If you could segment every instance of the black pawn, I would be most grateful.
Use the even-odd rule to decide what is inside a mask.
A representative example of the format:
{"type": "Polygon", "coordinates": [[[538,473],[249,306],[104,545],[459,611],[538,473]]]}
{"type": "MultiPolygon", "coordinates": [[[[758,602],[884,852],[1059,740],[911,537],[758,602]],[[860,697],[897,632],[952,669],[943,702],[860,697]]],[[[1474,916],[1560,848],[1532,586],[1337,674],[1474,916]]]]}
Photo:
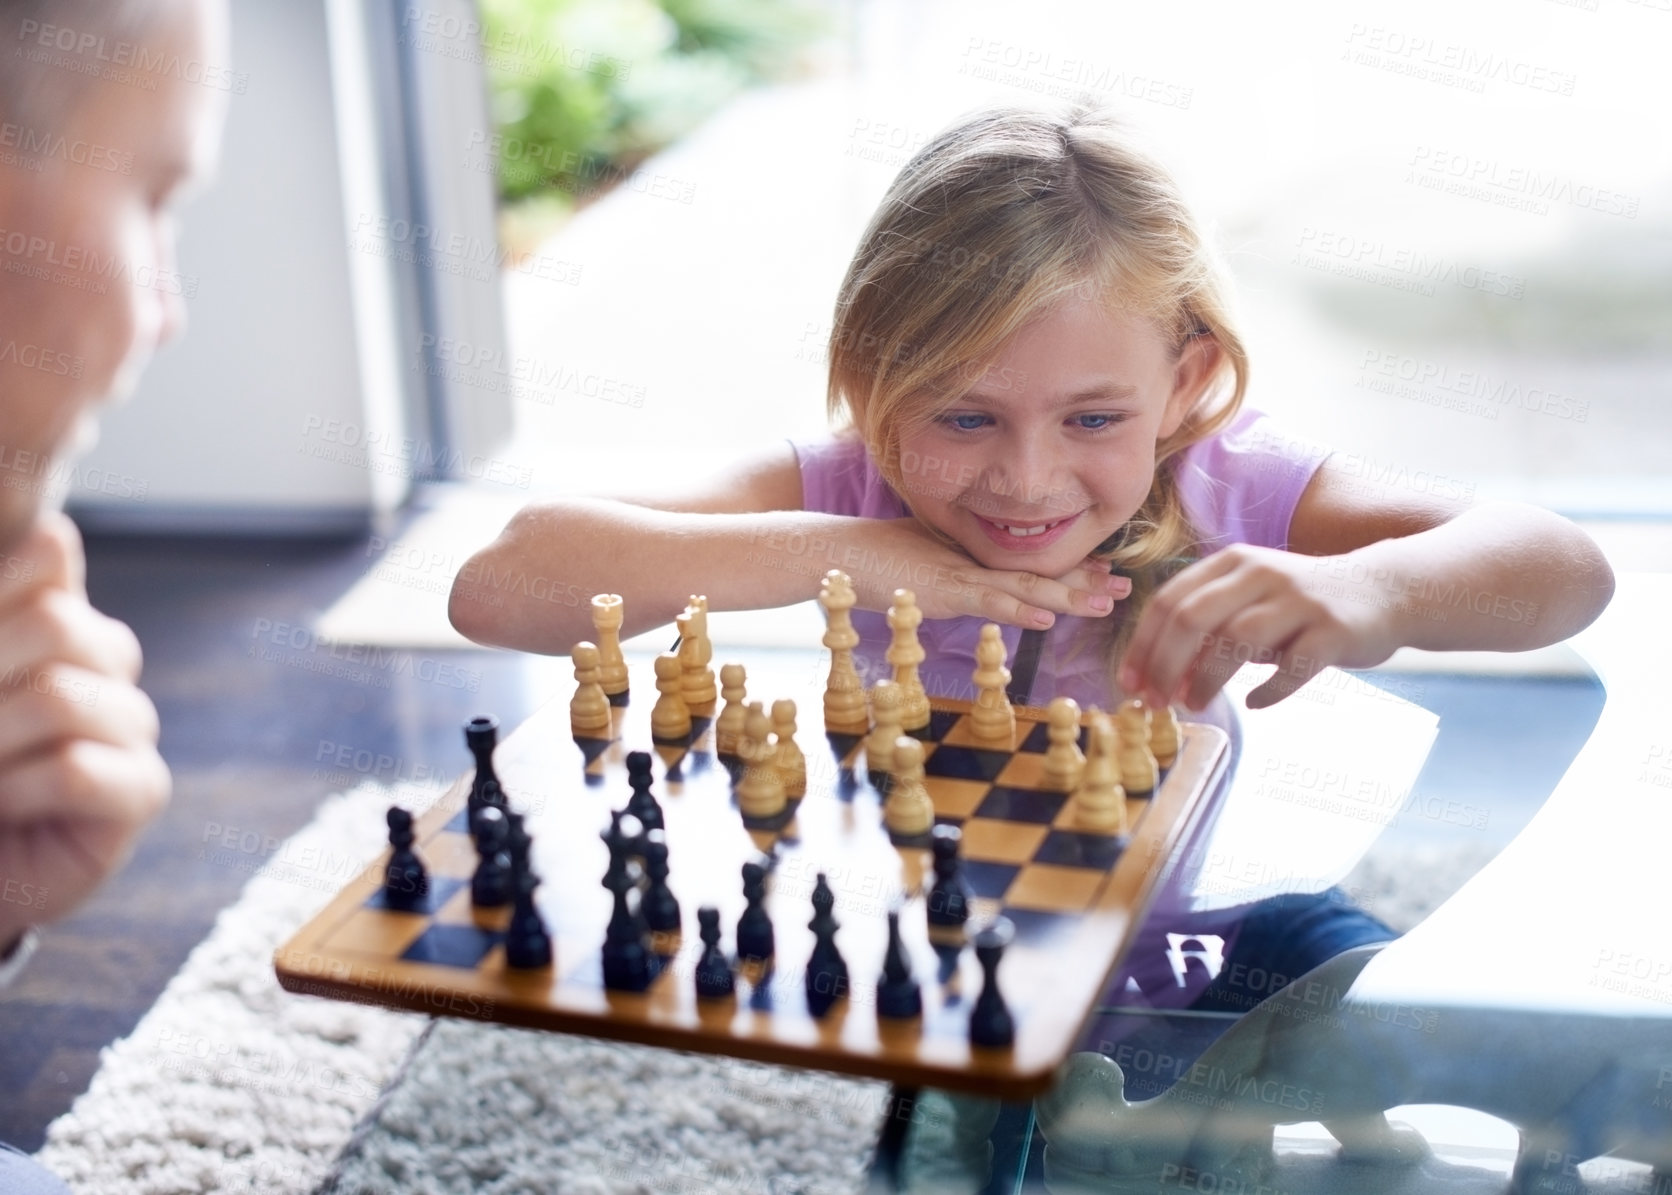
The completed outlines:
{"type": "Polygon", "coordinates": [[[656,973],[656,961],[645,940],[646,926],[632,899],[637,896],[637,877],[628,857],[641,840],[637,820],[615,810],[611,816],[611,825],[602,835],[610,853],[610,862],[602,883],[612,894],[614,903],[602,951],[603,981],[609,990],[641,992],[648,988],[656,973]]]}
{"type": "Polygon", "coordinates": [[[974,936],[975,955],[983,970],[983,986],[972,1009],[969,1025],[969,1037],[972,1044],[981,1047],[1002,1048],[1012,1046],[1014,1039],[1014,1021],[998,987],[997,970],[1005,949],[1012,939],[1014,932],[1013,923],[1001,916],[974,936]]]}
{"type": "Polygon", "coordinates": [[[469,799],[468,808],[472,816],[484,803],[484,794],[489,783],[500,786],[493,764],[492,755],[497,744],[498,730],[497,720],[491,716],[484,715],[471,718],[465,725],[465,737],[468,748],[474,757],[475,768],[469,799]]]}
{"type": "Polygon", "coordinates": [[[647,752],[635,751],[627,755],[626,762],[632,793],[626,807],[626,812],[637,818],[646,830],[664,830],[663,812],[651,791],[653,780],[651,755],[647,752]]]}
{"type": "Polygon", "coordinates": [[[411,911],[423,906],[429,890],[426,868],[413,848],[412,814],[403,808],[392,806],[387,812],[388,837],[392,850],[385,872],[384,900],[386,907],[411,911]]]}
{"type": "Polygon", "coordinates": [[[515,896],[513,869],[509,847],[510,824],[504,811],[494,806],[486,806],[476,814],[476,842],[480,857],[471,882],[472,904],[477,907],[498,908],[510,903],[515,896]]]}
{"type": "Polygon", "coordinates": [[[912,973],[899,931],[899,914],[891,910],[888,914],[888,942],[877,993],[878,1016],[892,1019],[911,1019],[921,1015],[922,1005],[920,988],[912,973]]]}
{"type": "Polygon", "coordinates": [[[473,804],[469,806],[468,819],[470,832],[479,854],[482,852],[480,821],[483,811],[490,808],[495,809],[503,815],[510,812],[509,802],[497,781],[490,778],[482,787],[479,800],[474,798],[473,787],[473,804]]]}
{"type": "Polygon", "coordinates": [[[704,998],[725,998],[734,994],[734,977],[728,960],[719,945],[721,934],[718,909],[709,906],[698,909],[699,933],[704,946],[696,967],[695,980],[697,995],[704,998]]]}
{"type": "Polygon", "coordinates": [[[681,929],[681,911],[677,900],[666,883],[669,872],[668,849],[664,832],[659,829],[646,830],[644,845],[645,873],[649,882],[640,903],[640,911],[650,931],[656,933],[670,933],[681,929]]]}
{"type": "Polygon", "coordinates": [[[805,976],[805,984],[809,1010],[815,1018],[824,1016],[837,999],[847,994],[848,985],[848,969],[835,942],[835,934],[839,925],[833,914],[834,895],[823,872],[818,874],[811,900],[815,913],[809,925],[816,938],[805,976]]]}
{"type": "Polygon", "coordinates": [[[535,969],[547,966],[552,962],[552,946],[550,936],[534,902],[533,893],[541,881],[533,872],[529,857],[531,842],[523,827],[521,815],[511,814],[507,816],[512,882],[515,903],[505,940],[507,966],[517,969],[535,969]]]}
{"type": "Polygon", "coordinates": [[[764,905],[765,891],[765,869],[759,864],[751,861],[743,864],[742,869],[744,895],[747,903],[737,925],[736,938],[737,952],[740,959],[767,960],[775,954],[775,942],[773,926],[764,905]]]}
{"type": "Polygon", "coordinates": [[[967,920],[973,894],[962,875],[960,858],[961,830],[956,826],[941,824],[933,828],[931,837],[935,882],[929,894],[927,905],[927,918],[930,925],[955,928],[963,926],[967,920]]]}

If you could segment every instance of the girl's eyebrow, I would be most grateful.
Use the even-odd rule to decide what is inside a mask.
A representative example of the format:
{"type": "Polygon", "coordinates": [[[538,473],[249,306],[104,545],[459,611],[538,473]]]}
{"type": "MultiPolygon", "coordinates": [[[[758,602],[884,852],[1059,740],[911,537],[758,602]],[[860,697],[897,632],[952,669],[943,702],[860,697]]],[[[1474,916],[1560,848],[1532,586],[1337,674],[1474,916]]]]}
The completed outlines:
{"type": "MultiPolygon", "coordinates": [[[[1056,405],[1065,408],[1088,402],[1108,402],[1131,401],[1137,397],[1137,387],[1129,384],[1102,382],[1071,393],[1060,400],[1056,405]]],[[[995,404],[1004,402],[1003,392],[995,392],[972,388],[960,397],[959,402],[971,402],[979,404],[995,404]]]]}
{"type": "Polygon", "coordinates": [[[1069,406],[1089,401],[1127,401],[1137,397],[1137,386],[1110,382],[1104,382],[1071,394],[1060,405],[1069,406]]]}

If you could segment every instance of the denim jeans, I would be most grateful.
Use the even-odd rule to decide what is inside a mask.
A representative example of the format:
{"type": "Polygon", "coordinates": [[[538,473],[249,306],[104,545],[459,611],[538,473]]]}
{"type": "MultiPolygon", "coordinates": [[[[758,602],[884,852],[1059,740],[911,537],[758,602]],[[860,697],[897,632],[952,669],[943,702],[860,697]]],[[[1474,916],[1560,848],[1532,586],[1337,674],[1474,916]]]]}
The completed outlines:
{"type": "Polygon", "coordinates": [[[0,1191],[8,1195],[70,1195],[69,1188],[32,1158],[0,1142],[0,1191]]]}
{"type": "Polygon", "coordinates": [[[1245,1012],[1298,977],[1346,951],[1364,945],[1394,941],[1399,935],[1378,919],[1352,905],[1339,888],[1320,894],[1281,894],[1252,906],[1218,976],[1190,1007],[1197,1011],[1245,1012]]]}

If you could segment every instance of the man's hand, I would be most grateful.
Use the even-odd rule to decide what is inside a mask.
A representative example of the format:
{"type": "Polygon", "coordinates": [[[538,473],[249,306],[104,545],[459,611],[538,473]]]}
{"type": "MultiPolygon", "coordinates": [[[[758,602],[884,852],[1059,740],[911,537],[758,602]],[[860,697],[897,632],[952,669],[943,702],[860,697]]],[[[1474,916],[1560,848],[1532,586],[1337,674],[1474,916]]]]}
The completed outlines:
{"type": "Polygon", "coordinates": [[[0,950],[7,948],[27,927],[63,917],[125,860],[139,831],[167,803],[171,776],[157,751],[158,719],[154,705],[136,686],[141,663],[139,642],[127,626],[92,609],[85,594],[85,559],[78,532],[65,515],[47,511],[0,562],[0,950]]]}
{"type": "Polygon", "coordinates": [[[1400,644],[1384,597],[1369,581],[1348,583],[1332,580],[1318,558],[1249,545],[1233,545],[1182,571],[1159,588],[1144,611],[1125,654],[1118,680],[1124,691],[1155,704],[1181,704],[1200,711],[1245,662],[1276,663],[1277,672],[1248,694],[1249,708],[1262,708],[1285,698],[1326,666],[1371,667],[1384,662],[1400,644]]]}

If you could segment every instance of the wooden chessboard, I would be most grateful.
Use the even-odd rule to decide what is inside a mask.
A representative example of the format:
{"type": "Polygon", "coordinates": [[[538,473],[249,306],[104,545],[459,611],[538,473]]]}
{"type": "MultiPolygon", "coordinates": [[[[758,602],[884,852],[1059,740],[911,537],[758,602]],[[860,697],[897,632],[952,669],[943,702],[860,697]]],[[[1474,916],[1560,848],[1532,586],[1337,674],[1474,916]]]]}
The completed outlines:
{"type": "Polygon", "coordinates": [[[539,972],[508,969],[501,941],[510,910],[473,910],[468,886],[477,858],[466,824],[467,777],[417,821],[417,849],[429,869],[431,895],[421,912],[392,911],[383,904],[381,857],[275,954],[278,980],[291,991],[887,1079],[900,1085],[972,1090],[1016,1100],[1047,1088],[1107,984],[1182,837],[1200,816],[1228,758],[1226,738],[1216,727],[1184,723],[1179,756],[1149,800],[1128,800],[1132,834],[1123,838],[1077,831],[1068,795],[1040,787],[1047,730],[1043,709],[1018,708],[1015,740],[999,747],[971,736],[967,702],[936,699],[925,740],[927,781],[939,822],[962,826],[964,875],[976,895],[971,930],[1002,912],[1017,930],[999,970],[1000,985],[1016,1021],[1016,1043],[1003,1051],[970,1046],[967,1018],[982,981],[972,948],[931,942],[924,905],[934,878],[927,848],[894,846],[881,821],[881,797],[867,779],[858,737],[821,734],[821,689],[793,694],[802,712],[797,738],[808,758],[808,793],[775,828],[747,829],[736,808],[726,765],[714,755],[710,718],[699,718],[687,746],[656,746],[656,795],[665,813],[671,887],[682,907],[683,933],[657,943],[664,969],[646,993],[609,992],[602,984],[601,947],[613,900],[601,884],[609,856],[600,834],[629,795],[624,762],[628,750],[652,748],[648,713],[655,697],[647,676],[635,676],[635,700],[613,711],[616,738],[576,740],[570,733],[566,701],[554,701],[499,745],[494,766],[533,838],[532,863],[543,881],[536,898],[553,936],[554,964],[539,972]],[[767,903],[778,950],[770,972],[741,974],[732,1000],[698,1000],[694,987],[699,905],[719,907],[727,952],[743,904],[740,865],[764,852],[771,860],[767,903]],[[853,990],[820,1020],[808,1014],[803,969],[812,947],[810,894],[821,871],[832,885],[853,990]],[[920,1022],[879,1019],[873,1007],[887,937],[886,912],[896,904],[925,1007],[920,1022]]]}

